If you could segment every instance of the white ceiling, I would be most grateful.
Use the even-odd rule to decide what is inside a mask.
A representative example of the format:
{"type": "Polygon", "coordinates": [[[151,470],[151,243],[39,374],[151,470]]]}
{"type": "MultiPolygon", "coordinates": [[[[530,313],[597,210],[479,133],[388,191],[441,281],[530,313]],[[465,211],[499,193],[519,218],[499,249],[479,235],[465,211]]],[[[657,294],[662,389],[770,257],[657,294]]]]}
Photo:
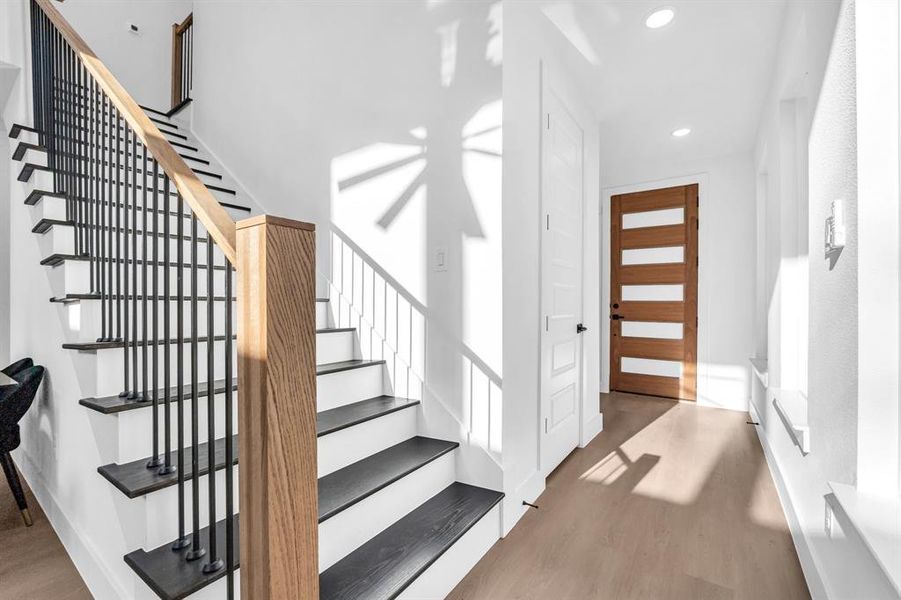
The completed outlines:
{"type": "Polygon", "coordinates": [[[593,98],[602,124],[602,157],[608,166],[623,165],[641,160],[678,154],[682,159],[724,155],[752,149],[763,104],[773,70],[786,0],[596,0],[553,2],[544,5],[543,12],[591,64],[593,98]],[[653,30],[643,25],[648,14],[663,6],[675,8],[676,18],[664,28],[653,30]],[[689,126],[693,133],[683,139],[672,138],[671,131],[689,126]]]}

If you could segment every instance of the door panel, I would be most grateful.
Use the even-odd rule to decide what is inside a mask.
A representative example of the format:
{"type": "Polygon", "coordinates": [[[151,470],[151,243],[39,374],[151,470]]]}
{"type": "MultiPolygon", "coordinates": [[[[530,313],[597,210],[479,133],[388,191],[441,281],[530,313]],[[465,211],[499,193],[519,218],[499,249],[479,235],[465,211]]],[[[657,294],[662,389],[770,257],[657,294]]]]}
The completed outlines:
{"type": "Polygon", "coordinates": [[[546,97],[547,114],[544,123],[542,158],[542,209],[544,213],[542,226],[542,311],[541,408],[542,414],[541,467],[545,474],[549,473],[578,445],[581,390],[581,345],[577,330],[582,308],[582,209],[583,205],[582,156],[582,131],[553,92],[548,90],[546,97]]]}
{"type": "Polygon", "coordinates": [[[698,185],[685,186],[613,196],[611,202],[611,354],[611,390],[691,400],[696,400],[698,185]]]}

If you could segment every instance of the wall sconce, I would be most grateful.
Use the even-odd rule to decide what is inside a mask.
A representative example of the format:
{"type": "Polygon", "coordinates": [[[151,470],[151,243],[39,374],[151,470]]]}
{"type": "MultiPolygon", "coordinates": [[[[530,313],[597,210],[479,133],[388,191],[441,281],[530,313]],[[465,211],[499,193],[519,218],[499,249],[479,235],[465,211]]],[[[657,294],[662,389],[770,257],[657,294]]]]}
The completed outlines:
{"type": "Polygon", "coordinates": [[[831,209],[832,213],[830,217],[826,219],[826,228],[825,251],[827,256],[844,248],[846,241],[845,208],[843,199],[837,199],[832,202],[831,209]]]}

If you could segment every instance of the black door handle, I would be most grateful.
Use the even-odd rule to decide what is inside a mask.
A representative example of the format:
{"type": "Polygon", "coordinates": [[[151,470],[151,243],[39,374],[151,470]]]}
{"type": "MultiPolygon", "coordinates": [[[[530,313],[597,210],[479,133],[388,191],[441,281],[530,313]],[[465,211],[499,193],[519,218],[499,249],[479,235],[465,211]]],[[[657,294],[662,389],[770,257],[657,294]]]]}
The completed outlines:
{"type": "Polygon", "coordinates": [[[577,334],[581,334],[589,328],[585,327],[582,323],[578,323],[580,324],[577,324],[577,334]]]}
{"type": "Polygon", "coordinates": [[[626,319],[622,316],[617,314],[611,314],[610,317],[613,320],[624,320],[626,319]]]}

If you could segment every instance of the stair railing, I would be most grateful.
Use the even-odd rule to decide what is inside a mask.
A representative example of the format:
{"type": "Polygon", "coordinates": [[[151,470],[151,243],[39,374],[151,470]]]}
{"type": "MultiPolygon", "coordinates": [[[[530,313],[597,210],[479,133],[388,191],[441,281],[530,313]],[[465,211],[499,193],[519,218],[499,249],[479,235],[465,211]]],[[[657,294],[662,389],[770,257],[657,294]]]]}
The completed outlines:
{"type": "Polygon", "coordinates": [[[193,12],[180,23],[172,24],[172,63],[171,68],[172,72],[171,97],[171,109],[175,110],[190,99],[190,92],[192,88],[193,44],[193,12]]]}
{"type": "Polygon", "coordinates": [[[178,537],[172,546],[173,554],[210,579],[227,576],[228,597],[233,597],[239,538],[243,598],[318,598],[315,335],[314,226],[265,215],[236,223],[223,207],[50,0],[31,0],[33,116],[40,143],[46,150],[55,193],[66,198],[66,222],[74,230],[74,259],[89,263],[91,297],[100,300],[102,323],[97,348],[122,348],[124,364],[120,397],[152,406],[152,449],[147,467],[159,477],[178,477],[178,537]],[[216,396],[224,394],[225,440],[224,541],[216,525],[220,507],[216,484],[216,396]],[[235,463],[233,393],[237,388],[241,462],[240,495],[242,517],[237,537],[234,486],[235,463]],[[207,473],[209,526],[203,534],[200,507],[200,475],[207,473]],[[202,453],[200,401],[205,398],[208,447],[202,453]],[[233,371],[235,337],[237,341],[237,380],[233,371]],[[237,299],[233,298],[233,271],[237,272],[237,299]]]}

